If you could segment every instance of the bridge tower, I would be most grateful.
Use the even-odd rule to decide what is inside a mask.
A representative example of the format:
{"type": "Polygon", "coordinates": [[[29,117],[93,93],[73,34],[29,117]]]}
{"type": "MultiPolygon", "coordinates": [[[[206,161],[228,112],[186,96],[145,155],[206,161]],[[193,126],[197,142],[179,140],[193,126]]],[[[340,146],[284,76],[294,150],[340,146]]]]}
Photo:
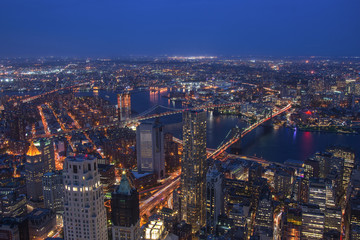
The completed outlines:
{"type": "MultiPolygon", "coordinates": [[[[233,154],[240,154],[241,150],[241,137],[239,140],[230,146],[230,152],[233,154]]],[[[241,129],[239,128],[233,128],[232,131],[234,131],[234,134],[239,134],[240,136],[241,132],[241,129]]]]}
{"type": "Polygon", "coordinates": [[[269,120],[264,123],[263,122],[263,127],[266,129],[272,128],[273,126],[273,121],[272,114],[273,114],[272,110],[269,111],[268,109],[266,112],[266,116],[269,116],[270,118],[269,120]]]}

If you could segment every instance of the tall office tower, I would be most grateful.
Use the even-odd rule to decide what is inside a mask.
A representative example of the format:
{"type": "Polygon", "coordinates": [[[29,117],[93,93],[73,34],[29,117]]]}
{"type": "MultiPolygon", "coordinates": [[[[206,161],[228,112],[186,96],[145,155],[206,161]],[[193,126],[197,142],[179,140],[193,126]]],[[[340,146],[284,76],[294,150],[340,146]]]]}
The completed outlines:
{"type": "Polygon", "coordinates": [[[310,240],[321,239],[323,238],[324,228],[324,215],[321,211],[317,205],[309,204],[303,204],[302,207],[302,222],[301,235],[301,239],[306,239],[310,240]]]}
{"type": "Polygon", "coordinates": [[[123,120],[129,118],[131,113],[131,98],[130,93],[126,92],[117,95],[117,100],[118,114],[119,120],[123,120]]]}
{"type": "Polygon", "coordinates": [[[223,205],[223,200],[222,177],[220,172],[219,172],[214,164],[208,171],[206,177],[206,228],[208,233],[213,234],[215,233],[216,227],[218,220],[219,215],[222,213],[223,205]]]}
{"type": "Polygon", "coordinates": [[[311,204],[318,205],[321,211],[324,213],[325,209],[326,199],[326,188],[324,179],[315,178],[311,178],[310,180],[309,187],[309,203],[311,204]]]}
{"type": "Polygon", "coordinates": [[[63,217],[64,225],[64,237],[68,240],[80,240],[84,239],[97,240],[103,240],[108,239],[107,228],[106,210],[104,204],[104,200],[102,188],[100,181],[100,175],[98,172],[97,160],[94,156],[78,155],[65,158],[63,173],[65,191],[64,198],[64,213],[63,217]]]}
{"type": "Polygon", "coordinates": [[[293,181],[293,177],[288,173],[284,171],[280,170],[278,171],[276,171],[274,177],[274,187],[276,192],[281,193],[286,197],[286,196],[290,194],[291,190],[292,183],[293,181]]]}
{"type": "Polygon", "coordinates": [[[336,207],[335,196],[335,192],[334,187],[332,182],[328,180],[327,179],[325,183],[326,193],[326,200],[325,205],[326,203],[326,208],[331,208],[336,207]]]}
{"type": "Polygon", "coordinates": [[[355,196],[350,198],[349,205],[349,210],[350,208],[349,215],[350,220],[349,225],[350,225],[349,230],[350,239],[360,239],[360,200],[359,195],[357,195],[355,196]]]}
{"type": "Polygon", "coordinates": [[[266,190],[261,192],[258,206],[256,212],[255,222],[257,226],[265,227],[271,229],[273,229],[273,208],[270,191],[268,188],[263,190],[266,190]]]}
{"type": "Polygon", "coordinates": [[[285,229],[283,239],[294,240],[300,240],[301,233],[302,217],[302,212],[300,207],[296,207],[294,208],[288,208],[287,211],[285,225],[284,223],[285,229]]]}
{"type": "Polygon", "coordinates": [[[342,159],[335,157],[330,153],[326,152],[325,153],[317,152],[314,156],[313,158],[314,160],[319,162],[319,177],[322,178],[326,178],[329,173],[334,170],[335,170],[340,173],[343,163],[342,159]]]}
{"type": "Polygon", "coordinates": [[[165,163],[164,142],[164,138],[163,127],[157,119],[154,123],[150,122],[141,123],[137,128],[136,140],[137,158],[137,162],[138,170],[140,173],[149,172],[154,172],[158,179],[165,177],[165,163]]]}
{"type": "Polygon", "coordinates": [[[39,202],[43,199],[42,180],[43,175],[45,172],[45,168],[46,170],[45,164],[42,160],[41,153],[34,144],[32,141],[27,152],[26,157],[25,169],[26,173],[26,181],[27,197],[31,200],[35,202],[39,202]]]}
{"type": "Polygon", "coordinates": [[[55,171],[51,172],[48,172],[43,175],[42,181],[44,200],[44,207],[53,210],[54,212],[58,212],[63,211],[64,195],[64,189],[62,172],[60,171],[55,171]]]}
{"type": "Polygon", "coordinates": [[[173,210],[175,214],[177,222],[180,222],[181,218],[181,192],[180,188],[178,188],[174,190],[172,195],[173,199],[173,210]]]}
{"type": "Polygon", "coordinates": [[[111,210],[112,230],[112,236],[113,240],[135,240],[140,239],[140,228],[139,205],[139,199],[137,190],[131,186],[127,177],[125,173],[123,173],[120,184],[112,194],[111,206],[112,212],[111,210]]]}
{"type": "Polygon", "coordinates": [[[324,227],[324,232],[327,233],[337,233],[340,237],[341,229],[341,222],[342,216],[341,207],[334,207],[330,208],[326,208],[325,212],[324,227]]]}
{"type": "Polygon", "coordinates": [[[350,182],[350,180],[351,174],[355,164],[355,155],[354,151],[345,147],[332,147],[327,149],[328,152],[332,153],[334,157],[340,158],[343,159],[342,180],[342,188],[346,193],[346,190],[350,182]]]}
{"type": "Polygon", "coordinates": [[[262,168],[261,164],[255,163],[254,163],[249,167],[248,178],[249,186],[252,186],[256,180],[262,177],[262,168]]]}
{"type": "Polygon", "coordinates": [[[43,138],[34,142],[34,144],[41,154],[41,158],[44,163],[45,168],[45,172],[49,172],[55,170],[55,159],[54,146],[52,141],[48,139],[43,138]]]}
{"type": "Polygon", "coordinates": [[[177,170],[179,170],[178,169],[180,165],[180,160],[179,147],[178,143],[174,142],[173,139],[173,135],[170,133],[165,133],[164,136],[164,142],[165,162],[165,167],[166,173],[171,173],[177,170]]]}
{"type": "Polygon", "coordinates": [[[11,135],[10,136],[13,140],[20,141],[25,141],[26,128],[26,124],[24,116],[23,116],[19,113],[11,115],[10,115],[8,119],[7,120],[9,124],[10,132],[11,135]]]}
{"type": "Polygon", "coordinates": [[[187,223],[192,225],[192,231],[197,232],[201,227],[205,225],[205,218],[206,212],[205,208],[206,196],[205,192],[206,188],[207,158],[206,151],[206,112],[202,111],[185,111],[183,114],[183,155],[181,165],[182,172],[181,179],[181,194],[182,198],[181,207],[181,211],[182,219],[186,221],[187,223]]]}
{"type": "Polygon", "coordinates": [[[318,160],[313,157],[314,158],[310,158],[304,161],[305,168],[304,171],[304,178],[308,179],[314,177],[319,177],[320,173],[320,164],[318,160]]]}
{"type": "Polygon", "coordinates": [[[301,189],[302,191],[301,186],[302,178],[298,177],[294,180],[294,182],[292,188],[291,199],[295,201],[301,201],[301,189]]]}

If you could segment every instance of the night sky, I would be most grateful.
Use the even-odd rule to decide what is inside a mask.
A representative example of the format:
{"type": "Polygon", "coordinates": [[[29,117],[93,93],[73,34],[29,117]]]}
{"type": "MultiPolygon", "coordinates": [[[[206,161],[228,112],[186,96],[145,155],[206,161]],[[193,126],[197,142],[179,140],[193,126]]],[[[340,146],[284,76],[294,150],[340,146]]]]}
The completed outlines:
{"type": "Polygon", "coordinates": [[[0,0],[0,57],[29,56],[67,56],[114,57],[132,55],[221,55],[225,56],[246,55],[301,56],[317,55],[328,56],[360,56],[360,0],[355,0],[0,0]]]}

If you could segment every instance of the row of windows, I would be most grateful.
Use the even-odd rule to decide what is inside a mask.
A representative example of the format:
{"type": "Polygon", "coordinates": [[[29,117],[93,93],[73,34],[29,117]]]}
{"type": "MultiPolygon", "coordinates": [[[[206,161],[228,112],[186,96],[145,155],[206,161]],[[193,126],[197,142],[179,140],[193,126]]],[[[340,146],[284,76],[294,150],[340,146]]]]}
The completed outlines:
{"type": "MultiPolygon", "coordinates": [[[[73,165],[69,164],[69,168],[73,170],[73,173],[77,174],[79,169],[80,171],[81,169],[81,165],[73,165]]],[[[88,166],[86,170],[85,168],[83,172],[87,171],[91,171],[91,165],[92,164],[88,163],[88,166]]],[[[96,172],[97,168],[96,164],[94,161],[93,166],[93,168],[96,172]]]]}

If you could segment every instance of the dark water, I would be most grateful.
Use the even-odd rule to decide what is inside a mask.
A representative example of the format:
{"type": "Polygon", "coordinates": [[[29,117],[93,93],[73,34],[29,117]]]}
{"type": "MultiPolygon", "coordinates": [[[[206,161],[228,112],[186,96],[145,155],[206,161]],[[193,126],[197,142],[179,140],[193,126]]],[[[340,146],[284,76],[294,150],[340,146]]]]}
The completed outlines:
{"type": "MultiPolygon", "coordinates": [[[[313,154],[317,151],[324,151],[328,145],[343,145],[352,147],[356,151],[358,158],[360,155],[360,135],[348,135],[328,133],[308,132],[294,131],[288,128],[282,127],[278,129],[260,126],[241,140],[241,153],[250,156],[258,156],[270,161],[279,162],[283,162],[288,159],[304,160],[313,154]]],[[[211,148],[215,148],[222,142],[228,131],[237,125],[243,128],[246,124],[234,116],[214,116],[208,113],[207,126],[207,147],[211,148]]],[[[184,108],[180,102],[173,102],[161,96],[167,93],[151,93],[148,91],[136,91],[131,94],[131,104],[134,117],[139,113],[143,112],[152,107],[159,104],[165,106],[175,108],[184,108]]],[[[162,118],[161,121],[166,124],[165,130],[174,134],[177,138],[182,138],[182,133],[181,114],[162,118]]],[[[117,92],[100,91],[98,93],[88,92],[81,92],[76,94],[80,96],[91,96],[95,94],[100,96],[108,100],[113,104],[117,103],[116,97],[117,92]]]]}
{"type": "MultiPolygon", "coordinates": [[[[269,127],[262,127],[260,126],[252,132],[245,136],[241,143],[241,153],[245,155],[261,157],[270,161],[279,162],[283,162],[288,159],[304,160],[313,154],[318,151],[324,151],[329,145],[343,145],[352,147],[360,157],[360,135],[349,135],[328,133],[308,132],[295,131],[291,129],[283,127],[277,129],[269,127]]],[[[235,116],[214,116],[208,113],[207,126],[207,147],[211,148],[215,148],[223,141],[229,130],[236,126],[243,127],[247,125],[235,116]]],[[[132,93],[131,99],[133,111],[140,113],[158,104],[165,106],[176,108],[182,108],[181,102],[173,102],[168,99],[161,96],[167,93],[151,93],[147,91],[132,93]]],[[[161,120],[167,124],[165,130],[174,134],[177,138],[182,138],[182,130],[181,115],[179,114],[161,120]]],[[[102,92],[101,90],[98,95],[102,96],[107,95],[110,102],[116,102],[116,93],[102,92]]]]}

